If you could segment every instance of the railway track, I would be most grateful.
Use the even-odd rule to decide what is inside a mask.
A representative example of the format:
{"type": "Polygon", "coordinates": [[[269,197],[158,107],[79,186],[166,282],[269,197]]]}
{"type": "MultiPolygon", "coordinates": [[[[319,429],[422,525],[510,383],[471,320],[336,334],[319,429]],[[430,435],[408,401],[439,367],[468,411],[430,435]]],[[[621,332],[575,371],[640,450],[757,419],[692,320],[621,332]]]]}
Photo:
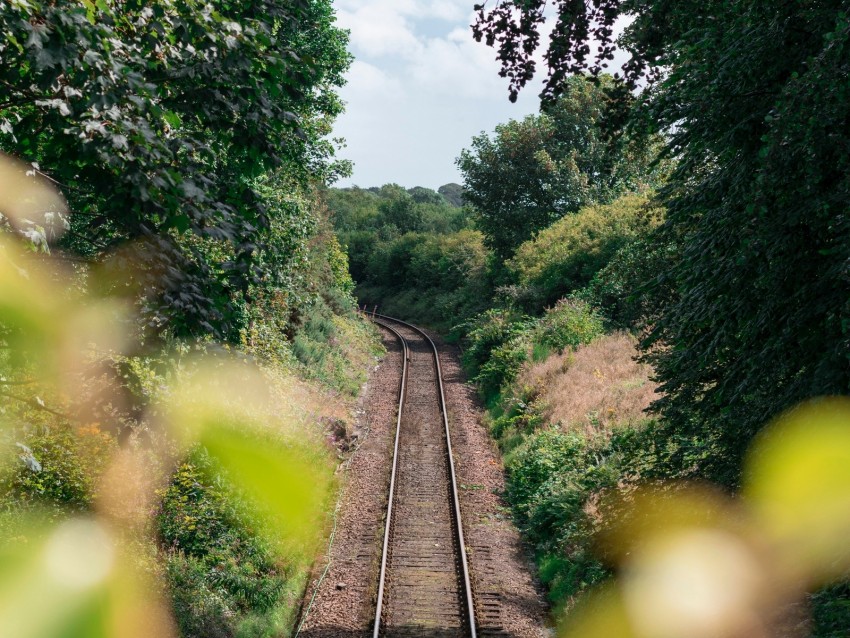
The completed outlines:
{"type": "Polygon", "coordinates": [[[373,637],[403,637],[454,638],[464,636],[476,638],[476,622],[460,512],[440,362],[436,347],[428,335],[414,326],[386,316],[374,315],[374,321],[394,333],[403,346],[405,363],[403,368],[381,562],[373,637]]]}

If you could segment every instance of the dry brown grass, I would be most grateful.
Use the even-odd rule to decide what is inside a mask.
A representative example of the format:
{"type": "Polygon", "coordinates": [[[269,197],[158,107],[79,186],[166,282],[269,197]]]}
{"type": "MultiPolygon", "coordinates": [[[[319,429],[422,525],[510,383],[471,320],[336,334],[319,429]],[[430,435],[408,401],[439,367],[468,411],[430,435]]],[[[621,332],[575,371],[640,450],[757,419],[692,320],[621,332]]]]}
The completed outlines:
{"type": "Polygon", "coordinates": [[[560,423],[565,429],[574,428],[589,435],[608,432],[615,426],[635,423],[646,418],[644,411],[657,396],[657,385],[650,380],[651,368],[634,360],[637,353],[635,338],[625,333],[616,333],[601,338],[576,350],[554,355],[524,370],[520,378],[522,384],[539,388],[545,408],[544,415],[549,423],[560,423]]]}

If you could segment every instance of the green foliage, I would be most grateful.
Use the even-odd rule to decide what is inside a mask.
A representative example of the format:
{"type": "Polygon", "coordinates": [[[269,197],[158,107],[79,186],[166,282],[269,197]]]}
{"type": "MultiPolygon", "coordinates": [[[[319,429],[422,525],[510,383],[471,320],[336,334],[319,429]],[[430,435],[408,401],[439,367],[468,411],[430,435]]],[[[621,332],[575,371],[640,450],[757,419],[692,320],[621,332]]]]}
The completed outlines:
{"type": "MultiPolygon", "coordinates": [[[[440,240],[436,236],[449,235],[468,228],[470,224],[468,211],[451,204],[440,193],[421,187],[416,187],[407,191],[398,185],[388,184],[382,187],[365,190],[360,188],[328,189],[322,195],[329,209],[333,226],[349,257],[351,277],[361,286],[360,296],[363,301],[383,304],[402,288],[410,261],[408,254],[419,236],[426,235],[435,242],[440,240]],[[404,238],[403,236],[414,232],[420,235],[404,238]],[[364,289],[369,291],[368,295],[363,294],[364,289]]],[[[469,235],[460,235],[457,243],[469,243],[469,235]]]]}
{"type": "Polygon", "coordinates": [[[166,549],[166,567],[172,592],[175,616],[183,636],[235,636],[239,626],[247,616],[267,613],[280,604],[289,576],[287,567],[276,559],[273,549],[252,532],[258,523],[252,514],[250,503],[223,483],[211,459],[199,449],[179,467],[161,496],[161,504],[156,518],[161,542],[166,549]]]}
{"type": "Polygon", "coordinates": [[[534,343],[543,345],[559,352],[567,348],[575,348],[583,344],[589,343],[603,334],[603,323],[601,317],[582,301],[571,299],[563,299],[553,307],[547,310],[537,322],[531,336],[534,343]]]}
{"type": "MultiPolygon", "coordinates": [[[[619,42],[633,57],[626,70],[627,85],[607,91],[615,112],[630,120],[632,130],[651,128],[668,134],[667,154],[678,159],[667,186],[659,192],[668,213],[656,243],[659,271],[653,274],[655,292],[644,300],[654,313],[649,358],[663,383],[664,397],[656,407],[670,424],[670,436],[706,446],[695,472],[734,488],[740,481],[741,456],[754,435],[774,415],[810,396],[847,393],[850,381],[847,363],[848,283],[845,272],[850,246],[845,212],[850,201],[847,141],[850,24],[845,1],[785,4],[749,1],[727,4],[604,1],[579,7],[565,0],[555,4],[563,25],[550,39],[546,96],[549,100],[571,86],[565,75],[589,68],[598,72],[614,37],[612,27],[623,14],[632,18],[619,42]],[[603,39],[602,56],[591,64],[586,46],[592,33],[603,39]],[[629,96],[628,88],[641,89],[636,105],[629,96]]],[[[543,4],[534,2],[502,2],[481,11],[475,34],[498,46],[515,90],[529,79],[535,46],[523,48],[522,42],[536,42],[537,22],[532,18],[543,4]]]]}
{"type": "Polygon", "coordinates": [[[497,399],[502,388],[516,377],[529,357],[527,336],[526,332],[521,332],[506,342],[493,347],[490,351],[488,359],[479,369],[473,379],[486,403],[490,404],[497,399]]]}
{"type": "Polygon", "coordinates": [[[308,390],[289,379],[303,394],[290,396],[277,378],[298,367],[292,341],[302,335],[322,341],[322,357],[314,376],[351,395],[360,389],[376,342],[374,331],[356,316],[346,254],[328,228],[312,188],[346,171],[326,137],[342,104],[334,93],[350,60],[329,0],[298,2],[126,2],[16,2],[0,4],[0,85],[0,149],[25,158],[23,169],[0,154],[0,207],[3,219],[0,318],[3,409],[0,508],[12,518],[40,517],[14,541],[31,546],[11,563],[2,551],[3,591],[13,592],[0,624],[20,628],[24,635],[105,635],[133,610],[144,609],[150,635],[171,634],[159,601],[165,578],[182,635],[190,636],[274,637],[290,633],[315,543],[321,540],[332,465],[319,433],[300,427],[316,406],[299,405],[308,390]],[[193,387],[194,408],[174,414],[175,380],[222,371],[234,343],[241,357],[254,354],[266,364],[251,384],[193,387]],[[73,277],[56,258],[22,259],[7,238],[16,232],[43,253],[53,250],[73,264],[73,277]],[[83,580],[66,590],[55,574],[43,574],[50,560],[75,565],[83,580]],[[20,203],[51,202],[23,225],[12,213],[20,203]],[[88,585],[86,551],[107,564],[88,585]],[[30,610],[48,591],[53,603],[35,618],[30,610]],[[268,387],[281,405],[271,415],[261,411],[273,399],[258,392],[268,387]],[[200,351],[220,353],[208,368],[194,359],[200,351]],[[48,178],[60,186],[64,196],[43,197],[48,178]],[[185,459],[170,478],[164,475],[176,457],[185,459]],[[213,334],[230,344],[212,344],[213,334]],[[262,422],[264,437],[251,429],[262,422]]]}
{"type": "Polygon", "coordinates": [[[98,257],[122,242],[136,241],[137,276],[146,294],[149,327],[197,335],[213,332],[233,338],[241,312],[230,302],[264,274],[258,255],[270,243],[271,219],[254,181],[276,171],[302,184],[315,177],[331,179],[342,168],[331,161],[333,147],[323,139],[343,105],[333,92],[349,63],[345,32],[334,27],[331,3],[324,0],[284,4],[269,0],[246,2],[122,2],[110,1],[72,3],[7,2],[0,5],[0,78],[5,90],[0,107],[0,147],[33,162],[63,186],[72,215],[64,246],[86,257],[98,257]]]}
{"type": "Polygon", "coordinates": [[[516,377],[526,362],[540,356],[546,351],[561,351],[566,348],[573,348],[593,340],[603,333],[603,321],[590,306],[580,300],[562,300],[537,320],[510,309],[489,309],[464,326],[465,338],[464,362],[485,401],[491,406],[502,392],[516,377]]]}
{"type": "MultiPolygon", "coordinates": [[[[850,161],[845,151],[850,104],[846,78],[850,70],[850,26],[845,3],[835,1],[810,5],[768,5],[749,2],[729,8],[684,37],[689,46],[669,82],[661,87],[655,109],[662,125],[689,121],[674,138],[684,157],[665,196],[670,204],[662,238],[677,246],[677,257],[664,272],[675,294],[659,300],[660,317],[651,341],[674,346],[655,350],[651,357],[666,394],[658,406],[679,436],[717,440],[721,453],[709,456],[699,465],[700,474],[728,485],[738,485],[741,456],[755,433],[775,414],[811,396],[847,393],[850,381],[847,363],[848,282],[844,274],[850,251],[845,214],[850,204],[850,161]],[[746,72],[743,66],[761,69],[757,78],[746,72]],[[723,95],[739,96],[730,103],[723,95]]],[[[695,28],[685,19],[680,28],[695,28]]]]}
{"type": "Polygon", "coordinates": [[[354,283],[349,272],[348,258],[337,238],[330,230],[326,211],[316,199],[316,194],[295,196],[284,187],[274,187],[274,182],[266,182],[264,186],[278,207],[290,209],[289,214],[279,216],[274,227],[276,242],[263,257],[269,266],[269,275],[259,284],[249,289],[250,303],[245,302],[246,326],[240,333],[240,343],[253,354],[285,368],[298,368],[302,376],[317,380],[347,395],[356,395],[365,380],[366,353],[374,352],[375,333],[355,314],[354,283]]]}
{"type": "Polygon", "coordinates": [[[612,327],[638,330],[658,319],[658,301],[665,291],[670,294],[669,287],[662,279],[664,270],[675,256],[675,249],[659,239],[656,232],[650,232],[622,246],[610,259],[606,265],[595,273],[585,288],[575,292],[574,296],[586,301],[599,310],[612,327]]]}
{"type": "MultiPolygon", "coordinates": [[[[119,299],[101,299],[103,270],[93,266],[69,275],[51,256],[32,261],[6,238],[2,243],[0,318],[3,338],[0,367],[4,403],[0,423],[0,510],[25,530],[12,536],[15,543],[28,547],[11,557],[2,551],[3,588],[22,603],[4,606],[1,625],[25,628],[25,635],[42,635],[41,626],[59,627],[75,635],[102,635],[90,627],[104,627],[135,609],[144,608],[152,635],[171,635],[160,594],[169,593],[183,635],[276,636],[289,633],[316,544],[321,541],[331,484],[331,457],[307,419],[329,410],[327,406],[306,404],[310,389],[284,374],[292,359],[285,332],[276,330],[280,317],[292,328],[292,316],[274,311],[290,304],[296,313],[325,303],[320,324],[309,328],[328,339],[328,360],[345,362],[332,382],[354,394],[359,389],[374,351],[374,331],[354,313],[344,255],[332,237],[325,241],[316,209],[308,207],[311,228],[292,232],[313,239],[274,286],[260,287],[245,309],[248,318],[238,365],[227,355],[230,346],[168,338],[169,352],[138,344],[134,320],[119,299]],[[46,571],[45,546],[53,560],[66,561],[87,578],[88,564],[107,557],[103,573],[95,573],[96,587],[77,582],[68,588],[46,571]],[[44,620],[29,618],[32,601],[41,601],[44,591],[52,591],[57,604],[45,610],[44,620]],[[191,445],[195,451],[170,480],[166,473],[191,445]],[[262,370],[245,363],[247,353],[264,358],[262,370]],[[158,545],[148,532],[159,533],[158,545]]],[[[280,227],[281,246],[288,242],[287,227],[280,227]]],[[[283,198],[280,206],[306,204],[283,198]]],[[[107,283],[124,286],[109,274],[107,283]]]]}
{"type": "Polygon", "coordinates": [[[335,230],[343,236],[350,232],[367,230],[383,232],[385,239],[387,232],[403,233],[417,231],[445,234],[469,227],[468,211],[450,202],[439,193],[423,187],[417,187],[407,190],[395,184],[387,184],[379,188],[363,189],[357,187],[325,190],[323,196],[332,214],[332,220],[335,230]]]}
{"type": "Polygon", "coordinates": [[[413,201],[419,204],[444,205],[448,200],[439,192],[423,187],[417,186],[407,190],[408,195],[413,199],[413,201]]]}
{"type": "Polygon", "coordinates": [[[514,311],[506,309],[490,309],[478,316],[468,330],[466,336],[466,345],[463,356],[465,366],[473,372],[480,370],[489,360],[492,352],[523,333],[529,326],[530,320],[514,311]]]}
{"type": "Polygon", "coordinates": [[[814,627],[812,634],[815,638],[838,638],[845,635],[850,624],[850,583],[844,583],[825,588],[810,597],[814,627]]]}
{"type": "Polygon", "coordinates": [[[587,503],[594,493],[616,484],[621,469],[615,455],[612,459],[613,446],[602,441],[589,441],[582,436],[553,429],[543,429],[524,438],[524,442],[506,457],[508,476],[507,496],[514,509],[519,523],[536,550],[541,578],[548,586],[550,600],[562,607],[569,598],[587,589],[608,575],[607,571],[593,555],[592,547],[595,522],[588,516],[587,503]]]}
{"type": "Polygon", "coordinates": [[[482,235],[476,231],[465,229],[446,233],[409,233],[384,240],[367,231],[343,234],[343,241],[347,238],[352,256],[352,274],[362,267],[357,289],[358,298],[369,307],[379,304],[383,311],[394,316],[410,318],[424,324],[448,331],[460,322],[481,312],[488,306],[492,291],[492,284],[489,271],[489,254],[483,244],[482,235]]]}
{"type": "MultiPolygon", "coordinates": [[[[0,500],[4,509],[21,507],[28,509],[54,510],[55,515],[61,516],[71,512],[85,512],[91,507],[95,493],[95,482],[102,473],[117,445],[113,436],[103,433],[96,425],[75,429],[63,424],[59,425],[50,423],[21,430],[10,437],[9,448],[3,452],[16,461],[12,470],[0,473],[0,500]]],[[[44,414],[31,416],[44,423],[44,414]]]]}
{"type": "MultiPolygon", "coordinates": [[[[579,473],[586,469],[582,465],[586,443],[583,438],[575,434],[563,433],[557,430],[544,430],[530,436],[520,448],[513,452],[508,461],[509,468],[508,491],[509,499],[516,504],[516,510],[522,522],[527,525],[533,517],[541,498],[547,501],[551,488],[551,479],[567,466],[579,473]]],[[[549,537],[552,529],[542,529],[536,541],[549,537]]],[[[582,502],[561,505],[574,508],[580,507],[582,502]]]]}
{"type": "Polygon", "coordinates": [[[526,309],[531,312],[538,312],[563,297],[587,286],[618,252],[647,235],[658,222],[659,211],[648,208],[646,196],[625,196],[608,205],[594,205],[583,208],[578,213],[564,217],[542,231],[533,239],[522,244],[507,265],[512,272],[516,284],[523,293],[526,309]]]}
{"type": "Polygon", "coordinates": [[[520,245],[557,220],[593,202],[608,203],[624,192],[633,192],[654,184],[658,177],[650,166],[657,141],[642,137],[616,142],[606,139],[600,126],[606,107],[605,87],[610,83],[610,77],[600,86],[581,77],[575,77],[568,80],[569,89],[561,100],[539,115],[497,126],[494,137],[483,134],[472,139],[472,148],[463,150],[457,162],[464,177],[464,197],[476,209],[476,223],[485,235],[487,243],[501,259],[508,259],[520,245]]]}
{"type": "Polygon", "coordinates": [[[393,226],[401,233],[417,232],[423,229],[425,221],[421,206],[417,206],[418,202],[404,190],[400,189],[398,193],[393,193],[390,197],[381,200],[378,205],[378,223],[382,225],[393,226]]]}
{"type": "Polygon", "coordinates": [[[491,410],[492,420],[490,426],[490,431],[492,435],[499,443],[503,453],[509,453],[524,441],[525,435],[545,426],[546,422],[542,414],[543,410],[539,389],[525,386],[517,388],[515,383],[508,396],[504,396],[499,403],[493,406],[491,410]]]}
{"type": "Polygon", "coordinates": [[[503,400],[502,409],[508,410],[495,420],[492,431],[506,455],[507,485],[506,495],[522,531],[534,548],[541,580],[547,585],[549,599],[559,608],[565,607],[578,594],[583,592],[611,575],[595,554],[595,535],[599,522],[593,503],[601,493],[634,476],[649,478],[659,475],[655,469],[657,424],[650,421],[632,427],[616,428],[609,437],[589,438],[583,434],[563,431],[544,422],[541,416],[543,406],[532,393],[515,392],[517,396],[503,400]]]}

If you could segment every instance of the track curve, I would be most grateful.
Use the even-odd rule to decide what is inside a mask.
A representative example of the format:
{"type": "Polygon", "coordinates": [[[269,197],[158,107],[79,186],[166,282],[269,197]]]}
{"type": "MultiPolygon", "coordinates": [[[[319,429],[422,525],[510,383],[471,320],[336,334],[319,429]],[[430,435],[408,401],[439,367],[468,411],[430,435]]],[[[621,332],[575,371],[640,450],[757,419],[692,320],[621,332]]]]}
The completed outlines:
{"type": "Polygon", "coordinates": [[[405,356],[397,417],[394,451],[380,571],[373,638],[381,636],[476,637],[476,621],[463,532],[439,354],[435,344],[425,332],[413,325],[390,317],[375,314],[373,320],[394,333],[402,344],[405,356]]]}

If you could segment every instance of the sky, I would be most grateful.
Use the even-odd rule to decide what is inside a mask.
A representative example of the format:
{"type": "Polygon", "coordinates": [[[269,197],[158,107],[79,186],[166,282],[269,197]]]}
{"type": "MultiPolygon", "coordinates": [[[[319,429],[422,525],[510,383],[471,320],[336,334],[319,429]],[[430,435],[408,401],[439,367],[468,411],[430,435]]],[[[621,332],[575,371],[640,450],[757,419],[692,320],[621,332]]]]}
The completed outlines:
{"type": "Polygon", "coordinates": [[[350,30],[350,50],[355,59],[340,94],[347,105],[346,112],[337,121],[333,136],[345,138],[347,146],[338,155],[355,162],[352,177],[338,182],[336,186],[376,186],[393,182],[406,187],[423,186],[435,189],[444,184],[463,181],[454,163],[461,150],[470,146],[472,137],[482,132],[492,133],[497,124],[538,112],[542,75],[524,89],[515,105],[508,100],[508,80],[498,76],[499,66],[495,59],[495,50],[473,40],[470,27],[474,20],[473,0],[334,0],[339,27],[350,30]]]}

